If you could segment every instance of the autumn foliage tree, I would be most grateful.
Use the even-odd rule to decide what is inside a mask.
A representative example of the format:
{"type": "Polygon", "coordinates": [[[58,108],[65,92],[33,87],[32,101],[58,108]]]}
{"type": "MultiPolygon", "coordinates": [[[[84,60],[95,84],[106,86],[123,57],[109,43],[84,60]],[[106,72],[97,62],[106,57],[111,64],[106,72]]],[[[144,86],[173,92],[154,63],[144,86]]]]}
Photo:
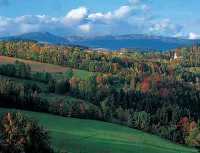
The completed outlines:
{"type": "Polygon", "coordinates": [[[50,144],[50,140],[47,131],[42,128],[42,127],[38,126],[37,122],[34,121],[24,116],[20,113],[6,113],[3,117],[0,126],[1,139],[0,144],[0,153],[53,153],[53,149],[52,151],[50,144]]]}
{"type": "Polygon", "coordinates": [[[144,93],[148,92],[150,89],[150,79],[148,77],[144,79],[141,84],[141,91],[144,93]]]}
{"type": "Polygon", "coordinates": [[[182,132],[181,133],[181,134],[183,138],[182,140],[186,141],[184,142],[180,142],[183,143],[187,143],[187,140],[189,144],[189,139],[188,139],[191,135],[193,132],[193,131],[197,126],[196,122],[194,121],[190,121],[188,117],[184,117],[182,118],[181,118],[177,125],[177,129],[182,132]]]}

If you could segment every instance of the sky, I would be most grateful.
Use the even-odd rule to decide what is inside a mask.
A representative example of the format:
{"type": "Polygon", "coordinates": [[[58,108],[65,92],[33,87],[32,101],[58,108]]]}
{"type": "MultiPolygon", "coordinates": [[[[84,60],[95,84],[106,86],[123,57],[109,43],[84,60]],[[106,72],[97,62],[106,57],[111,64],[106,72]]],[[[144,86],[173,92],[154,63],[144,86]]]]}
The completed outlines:
{"type": "Polygon", "coordinates": [[[200,38],[200,0],[0,0],[0,37],[5,36],[18,35],[31,32],[49,32],[55,34],[64,36],[69,35],[85,35],[89,36],[100,35],[110,35],[133,34],[141,34],[156,35],[174,37],[182,37],[192,39],[200,38]]]}

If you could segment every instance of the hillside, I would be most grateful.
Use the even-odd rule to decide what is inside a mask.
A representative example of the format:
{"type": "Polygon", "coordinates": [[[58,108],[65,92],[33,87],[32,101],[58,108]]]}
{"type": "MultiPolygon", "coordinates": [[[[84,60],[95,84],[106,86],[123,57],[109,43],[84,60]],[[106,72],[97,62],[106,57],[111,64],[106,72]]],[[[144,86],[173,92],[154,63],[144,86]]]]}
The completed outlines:
{"type": "Polygon", "coordinates": [[[71,37],[71,39],[68,38],[70,37],[65,37],[72,43],[86,46],[94,48],[105,48],[113,50],[116,50],[122,48],[135,48],[141,50],[151,49],[152,50],[162,50],[162,51],[171,49],[176,48],[182,46],[194,44],[200,42],[199,40],[191,40],[178,38],[168,37],[155,36],[147,35],[143,35],[132,34],[128,35],[124,35],[114,36],[110,35],[106,36],[86,37],[71,37]]]}
{"type": "MultiPolygon", "coordinates": [[[[193,149],[191,149],[177,145],[161,139],[155,136],[150,135],[136,130],[113,124],[95,121],[87,120],[83,120],[70,118],[66,118],[40,113],[22,111],[27,115],[39,121],[41,125],[47,128],[50,133],[54,147],[57,148],[69,151],[71,153],[116,153],[181,153],[198,153],[193,149]]],[[[0,114],[11,110],[0,108],[0,114]]]]}
{"type": "Polygon", "coordinates": [[[37,72],[43,72],[43,71],[52,73],[59,72],[64,72],[66,71],[66,67],[59,66],[51,64],[47,64],[34,61],[28,60],[24,60],[16,58],[1,56],[0,57],[0,64],[12,64],[17,60],[31,65],[32,71],[37,72]]]}
{"type": "MultiPolygon", "coordinates": [[[[169,140],[175,144],[181,144],[192,147],[200,147],[200,130],[198,122],[200,114],[199,108],[200,92],[200,74],[198,70],[200,66],[199,59],[200,46],[196,45],[189,47],[178,48],[167,52],[128,52],[124,51],[114,52],[83,50],[80,48],[36,43],[32,41],[1,41],[0,46],[0,107],[21,109],[22,110],[42,112],[60,116],[103,121],[119,124],[143,131],[147,131],[162,138],[169,140]]],[[[85,133],[91,132],[92,137],[78,143],[82,137],[90,137],[90,134],[86,135],[78,135],[82,129],[78,129],[75,134],[78,138],[72,137],[68,132],[66,137],[70,137],[69,142],[69,146],[75,148],[90,150],[96,149],[98,153],[101,148],[107,148],[108,143],[111,149],[104,152],[131,152],[136,145],[139,145],[136,150],[147,148],[148,151],[160,153],[163,147],[170,145],[160,143],[161,140],[154,136],[146,139],[142,139],[147,135],[141,135],[137,136],[138,131],[132,132],[136,136],[137,141],[126,135],[119,142],[120,135],[124,131],[118,130],[117,125],[112,125],[112,129],[116,129],[115,133],[104,125],[96,127],[99,122],[90,121],[86,120],[85,133]],[[80,143],[85,146],[89,145],[87,148],[77,147],[80,143]],[[120,148],[116,143],[126,145],[120,148]],[[92,127],[93,132],[89,128],[92,127]],[[95,131],[99,134],[98,136],[95,131]],[[156,139],[153,143],[154,138],[156,139]],[[74,145],[75,140],[77,141],[74,145]]],[[[64,130],[66,126],[73,125],[71,122],[67,125],[56,118],[52,124],[59,123],[54,126],[59,126],[59,131],[64,130]]],[[[57,142],[66,132],[53,134],[53,141],[57,142]]],[[[80,127],[85,127],[80,123],[76,122],[71,130],[80,127]]],[[[177,149],[176,145],[171,148],[177,149]]],[[[132,133],[129,129],[127,133],[132,133]]],[[[60,150],[64,146],[59,146],[60,150]]],[[[170,148],[166,149],[172,152],[170,148]]],[[[147,150],[140,150],[143,152],[147,150]]]]}

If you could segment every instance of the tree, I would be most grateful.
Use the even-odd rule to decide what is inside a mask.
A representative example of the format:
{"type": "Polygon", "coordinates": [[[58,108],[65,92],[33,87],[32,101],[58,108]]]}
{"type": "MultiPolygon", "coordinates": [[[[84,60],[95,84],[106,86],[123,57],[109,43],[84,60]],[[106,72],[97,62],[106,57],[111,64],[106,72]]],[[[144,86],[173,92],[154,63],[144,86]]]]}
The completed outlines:
{"type": "Polygon", "coordinates": [[[149,114],[144,111],[140,112],[135,112],[133,116],[133,123],[136,128],[140,129],[144,129],[148,128],[150,121],[150,114],[149,114]]]}
{"type": "Polygon", "coordinates": [[[141,91],[144,93],[148,92],[150,88],[150,78],[147,77],[146,79],[145,77],[141,84],[141,91]]]}
{"type": "Polygon", "coordinates": [[[116,110],[117,119],[118,119],[123,122],[127,122],[129,118],[129,114],[130,115],[128,110],[123,110],[122,107],[120,107],[117,109],[116,110]]]}
{"type": "Polygon", "coordinates": [[[2,140],[0,143],[0,153],[52,153],[53,151],[50,145],[50,139],[47,132],[34,121],[25,116],[24,116],[20,113],[6,113],[3,117],[2,121],[0,125],[0,130],[2,134],[1,136],[2,140]]]}
{"type": "Polygon", "coordinates": [[[112,110],[109,104],[109,99],[105,99],[107,100],[102,101],[100,105],[101,105],[102,112],[103,114],[103,118],[107,121],[113,120],[112,119],[112,110]]]}
{"type": "Polygon", "coordinates": [[[185,143],[192,146],[194,145],[195,138],[199,132],[197,126],[196,122],[194,121],[190,121],[188,117],[185,117],[181,118],[177,125],[177,131],[178,129],[181,133],[181,137],[182,136],[180,140],[181,143],[185,143]]]}
{"type": "Polygon", "coordinates": [[[185,140],[185,141],[188,146],[195,147],[200,147],[200,145],[198,141],[200,140],[199,137],[200,139],[200,132],[198,128],[194,128],[188,135],[185,140]]]}
{"type": "Polygon", "coordinates": [[[130,89],[134,91],[135,91],[136,85],[136,79],[133,77],[131,80],[130,85],[130,89]]]}
{"type": "Polygon", "coordinates": [[[74,74],[72,68],[67,68],[66,72],[64,73],[66,74],[64,74],[67,79],[71,79],[72,78],[74,74]]]}
{"type": "Polygon", "coordinates": [[[68,81],[66,80],[60,80],[62,81],[58,81],[55,86],[55,93],[59,94],[63,94],[67,93],[70,89],[70,85],[68,81]]]}
{"type": "Polygon", "coordinates": [[[48,88],[49,92],[54,93],[55,91],[55,87],[56,81],[54,79],[50,79],[48,83],[48,88]]]}

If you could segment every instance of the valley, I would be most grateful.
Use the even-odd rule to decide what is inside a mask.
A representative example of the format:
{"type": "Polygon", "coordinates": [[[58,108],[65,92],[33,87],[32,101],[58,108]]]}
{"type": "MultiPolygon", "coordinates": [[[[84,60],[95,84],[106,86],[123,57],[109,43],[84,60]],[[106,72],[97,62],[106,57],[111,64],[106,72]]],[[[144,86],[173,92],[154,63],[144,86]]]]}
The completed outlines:
{"type": "Polygon", "coordinates": [[[18,0],[0,0],[0,153],[200,153],[200,21],[199,0],[172,0],[166,1],[154,0],[18,0]]]}
{"type": "Polygon", "coordinates": [[[0,41],[0,111],[2,115],[6,112],[12,112],[16,109],[22,113],[36,120],[49,131],[53,148],[67,152],[101,153],[103,148],[105,153],[121,152],[126,153],[132,152],[137,153],[171,153],[182,152],[184,153],[195,152],[199,145],[199,136],[200,134],[198,121],[199,117],[200,81],[199,83],[200,75],[198,68],[200,67],[198,52],[200,51],[200,47],[197,45],[169,50],[165,52],[142,52],[122,50],[115,52],[98,51],[69,46],[43,44],[32,41],[15,41],[0,41]]]}

